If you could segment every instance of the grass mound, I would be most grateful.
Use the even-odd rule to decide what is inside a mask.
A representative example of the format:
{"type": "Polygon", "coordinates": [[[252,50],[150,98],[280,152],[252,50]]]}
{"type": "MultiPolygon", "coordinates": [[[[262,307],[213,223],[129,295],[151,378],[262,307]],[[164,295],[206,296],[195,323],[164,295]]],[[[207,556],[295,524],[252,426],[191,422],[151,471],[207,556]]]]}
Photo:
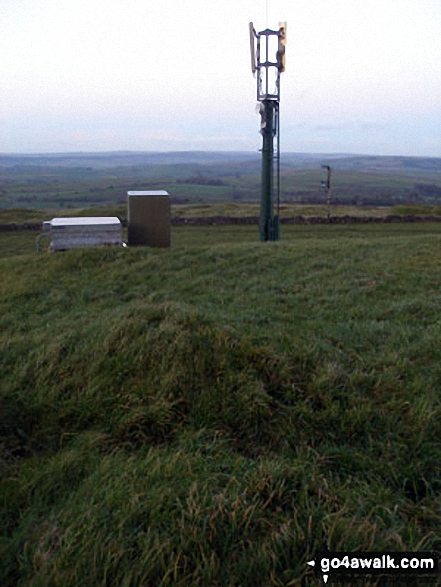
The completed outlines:
{"type": "Polygon", "coordinates": [[[17,377],[14,363],[9,366],[14,372],[14,382],[9,388],[7,403],[9,414],[5,421],[10,437],[4,450],[30,452],[51,447],[56,450],[63,438],[88,430],[100,430],[117,444],[135,448],[147,443],[163,443],[173,440],[184,425],[197,429],[210,428],[227,433],[245,449],[257,450],[260,441],[271,444],[281,442],[272,422],[282,404],[291,405],[301,391],[297,384],[303,378],[286,359],[233,333],[227,328],[220,328],[195,313],[182,311],[178,305],[134,302],[127,308],[111,312],[104,323],[99,319],[72,330],[59,333],[47,344],[37,345],[30,359],[17,377]]]}
{"type": "MultiPolygon", "coordinates": [[[[5,529],[6,583],[14,584],[25,576],[24,584],[141,584],[224,584],[230,572],[229,554],[236,548],[236,572],[251,579],[262,566],[262,559],[250,544],[237,548],[237,541],[247,540],[249,530],[263,536],[267,521],[256,513],[259,508],[279,498],[281,506],[289,498],[279,465],[275,474],[261,472],[272,464],[248,466],[249,460],[282,443],[284,428],[281,406],[290,406],[302,390],[297,384],[302,378],[288,361],[245,337],[238,336],[177,305],[136,302],[110,313],[104,323],[99,319],[77,324],[75,329],[58,333],[49,343],[36,344],[23,369],[12,360],[5,365],[9,383],[2,393],[3,421],[2,457],[5,470],[9,473],[20,463],[20,481],[11,477],[6,486],[5,529]],[[16,560],[17,548],[22,553],[16,560]]],[[[300,476],[296,473],[296,487],[300,485],[300,476]]]]}

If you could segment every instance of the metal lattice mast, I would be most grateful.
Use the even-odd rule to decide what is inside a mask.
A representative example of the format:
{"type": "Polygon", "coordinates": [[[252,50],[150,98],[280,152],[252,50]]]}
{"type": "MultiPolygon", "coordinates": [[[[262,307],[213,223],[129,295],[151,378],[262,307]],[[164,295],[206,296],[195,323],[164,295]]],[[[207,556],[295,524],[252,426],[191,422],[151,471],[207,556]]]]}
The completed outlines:
{"type": "Polygon", "coordinates": [[[250,23],[250,34],[251,62],[253,74],[257,73],[257,98],[261,115],[262,153],[262,180],[259,231],[260,241],[274,241],[279,239],[280,231],[280,111],[279,105],[280,99],[280,75],[285,69],[286,23],[280,23],[277,31],[266,29],[258,33],[254,29],[253,23],[250,23]],[[277,46],[274,46],[273,40],[277,41],[277,46]],[[273,59],[269,56],[273,53],[273,59]]]}

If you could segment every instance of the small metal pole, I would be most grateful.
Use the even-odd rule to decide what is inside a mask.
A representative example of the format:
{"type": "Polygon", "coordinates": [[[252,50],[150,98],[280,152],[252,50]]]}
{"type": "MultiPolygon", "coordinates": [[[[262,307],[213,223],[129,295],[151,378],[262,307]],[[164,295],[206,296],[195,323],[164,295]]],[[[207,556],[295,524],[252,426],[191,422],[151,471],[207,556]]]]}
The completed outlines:
{"type": "Polygon", "coordinates": [[[331,217],[330,212],[330,185],[331,171],[331,167],[328,165],[322,165],[322,168],[327,170],[327,175],[326,180],[322,182],[322,184],[325,189],[325,198],[327,210],[327,219],[329,224],[330,222],[331,217]]]}

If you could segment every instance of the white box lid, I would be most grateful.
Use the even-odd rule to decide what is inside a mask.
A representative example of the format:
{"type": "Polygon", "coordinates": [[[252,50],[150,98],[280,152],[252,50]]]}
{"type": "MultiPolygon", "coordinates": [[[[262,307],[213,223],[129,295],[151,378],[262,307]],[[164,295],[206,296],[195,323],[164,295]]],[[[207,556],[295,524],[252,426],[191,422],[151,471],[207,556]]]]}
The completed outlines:
{"type": "Polygon", "coordinates": [[[168,196],[169,194],[167,191],[163,190],[159,190],[155,191],[131,191],[127,192],[128,196],[168,196]]]}
{"type": "Polygon", "coordinates": [[[69,227],[87,227],[99,225],[101,229],[107,226],[121,226],[120,220],[116,217],[72,217],[68,218],[53,218],[50,222],[52,227],[60,227],[64,226],[69,227]]]}

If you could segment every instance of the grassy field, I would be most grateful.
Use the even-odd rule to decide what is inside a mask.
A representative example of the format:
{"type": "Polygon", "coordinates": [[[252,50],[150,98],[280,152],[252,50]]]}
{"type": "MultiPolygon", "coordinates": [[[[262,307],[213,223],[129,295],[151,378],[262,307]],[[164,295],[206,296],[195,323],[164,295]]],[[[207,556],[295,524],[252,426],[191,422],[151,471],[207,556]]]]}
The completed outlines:
{"type": "Polygon", "coordinates": [[[437,224],[284,226],[280,243],[257,243],[257,226],[174,227],[171,250],[105,248],[39,255],[28,249],[35,232],[1,233],[0,286],[1,359],[0,406],[2,414],[1,585],[27,587],[58,586],[237,587],[300,586],[311,574],[306,562],[325,546],[337,551],[435,551],[441,554],[441,325],[441,226],[437,224]]]}

